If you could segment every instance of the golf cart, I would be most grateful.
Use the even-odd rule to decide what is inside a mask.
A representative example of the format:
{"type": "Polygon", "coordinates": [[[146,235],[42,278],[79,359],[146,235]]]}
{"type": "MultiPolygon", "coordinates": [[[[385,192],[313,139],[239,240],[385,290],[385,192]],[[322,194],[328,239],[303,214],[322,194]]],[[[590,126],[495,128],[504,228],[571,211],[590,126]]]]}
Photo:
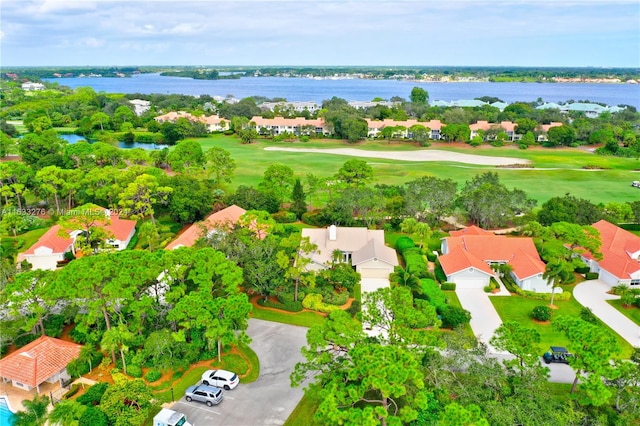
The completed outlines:
{"type": "Polygon", "coordinates": [[[555,346],[551,346],[549,351],[543,355],[543,359],[546,364],[555,363],[563,363],[568,364],[570,358],[574,356],[568,352],[566,348],[562,347],[555,346]]]}

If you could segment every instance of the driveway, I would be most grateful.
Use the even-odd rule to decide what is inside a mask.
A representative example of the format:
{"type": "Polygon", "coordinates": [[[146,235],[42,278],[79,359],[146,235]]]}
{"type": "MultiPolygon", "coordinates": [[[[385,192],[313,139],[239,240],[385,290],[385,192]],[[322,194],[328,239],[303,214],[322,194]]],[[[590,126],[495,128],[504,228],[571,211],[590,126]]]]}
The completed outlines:
{"type": "Polygon", "coordinates": [[[590,308],[595,315],[634,347],[640,347],[640,327],[609,304],[605,300],[617,299],[620,297],[605,293],[610,290],[610,286],[599,280],[591,280],[578,284],[574,289],[573,294],[577,301],[584,306],[590,308]]]}
{"type": "MultiPolygon", "coordinates": [[[[501,319],[493,305],[489,299],[489,295],[482,289],[479,288],[475,289],[456,289],[456,293],[461,303],[462,307],[471,313],[471,318],[470,325],[478,340],[488,345],[489,352],[498,354],[502,353],[490,345],[489,342],[495,331],[502,323],[501,319]]],[[[509,292],[501,289],[501,293],[490,297],[510,296],[509,292]]]]}
{"type": "Polygon", "coordinates": [[[296,363],[304,360],[299,350],[306,344],[307,328],[254,319],[250,319],[247,332],[252,339],[251,347],[256,353],[260,361],[260,376],[255,382],[246,384],[241,383],[235,390],[225,391],[223,403],[210,408],[203,404],[194,402],[188,403],[182,398],[171,408],[185,414],[191,423],[198,426],[217,425],[243,426],[264,425],[282,425],[302,398],[304,390],[300,387],[291,389],[289,376],[293,370],[296,363]]]}

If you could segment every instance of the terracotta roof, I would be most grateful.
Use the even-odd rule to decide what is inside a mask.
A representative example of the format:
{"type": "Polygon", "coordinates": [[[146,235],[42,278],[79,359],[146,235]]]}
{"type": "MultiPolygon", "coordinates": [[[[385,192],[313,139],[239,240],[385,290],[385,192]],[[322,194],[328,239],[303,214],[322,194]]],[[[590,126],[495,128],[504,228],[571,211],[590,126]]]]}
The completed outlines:
{"type": "Polygon", "coordinates": [[[237,223],[239,218],[247,211],[236,205],[233,205],[212,214],[206,218],[201,222],[189,225],[180,235],[166,246],[165,249],[172,250],[181,247],[192,247],[198,239],[202,236],[202,226],[209,231],[225,227],[231,227],[237,223]]]}
{"type": "Polygon", "coordinates": [[[110,218],[110,224],[104,227],[108,234],[109,232],[114,235],[115,239],[122,241],[126,240],[135,228],[136,224],[136,220],[121,219],[118,214],[111,213],[110,218]]]}
{"type": "MultiPolygon", "coordinates": [[[[640,237],[637,236],[605,220],[602,220],[591,225],[600,232],[602,242],[601,251],[603,259],[598,262],[600,267],[611,273],[620,279],[630,279],[631,275],[640,271],[640,260],[638,258],[640,251],[640,237]]],[[[583,255],[587,259],[594,259],[590,252],[583,255]]]]}
{"type": "Polygon", "coordinates": [[[53,253],[63,253],[68,250],[74,241],[73,237],[62,237],[58,235],[60,229],[60,225],[54,225],[34,244],[23,253],[26,255],[31,255],[35,254],[35,250],[39,248],[44,247],[51,249],[53,253]]]}
{"type": "Polygon", "coordinates": [[[15,352],[0,360],[0,376],[33,387],[37,386],[45,381],[66,367],[68,363],[79,356],[82,346],[77,344],[46,336],[42,336],[15,352]]]}
{"type": "Polygon", "coordinates": [[[463,248],[462,246],[457,246],[446,254],[439,257],[442,268],[447,276],[469,268],[473,268],[483,272],[491,276],[495,276],[494,271],[490,268],[488,264],[463,248]]]}
{"type": "MultiPolygon", "coordinates": [[[[511,265],[513,273],[520,279],[544,273],[545,265],[540,258],[532,239],[520,237],[516,238],[510,238],[501,235],[485,234],[469,234],[446,238],[448,250],[448,254],[441,257],[454,253],[460,254],[459,247],[464,252],[468,253],[475,259],[480,259],[484,264],[491,263],[507,263],[511,265]]],[[[461,257],[455,261],[448,261],[449,269],[444,270],[449,274],[471,266],[478,267],[475,263],[471,262],[468,257],[461,257]]]]}
{"type": "Polygon", "coordinates": [[[396,121],[391,119],[377,120],[366,119],[369,128],[374,128],[381,129],[385,127],[403,126],[408,129],[414,125],[421,125],[428,128],[432,130],[442,128],[442,123],[438,120],[432,120],[425,122],[419,121],[415,119],[411,119],[403,121],[396,121]]]}
{"type": "Polygon", "coordinates": [[[289,118],[280,117],[280,116],[268,119],[259,116],[255,116],[251,118],[250,122],[254,122],[257,127],[268,126],[288,126],[295,127],[300,126],[309,125],[317,127],[322,127],[326,124],[323,119],[307,119],[303,117],[289,118]]]}
{"type": "Polygon", "coordinates": [[[460,230],[453,231],[449,232],[451,237],[458,237],[466,235],[494,235],[493,232],[485,230],[475,225],[472,225],[467,227],[460,230]]]}

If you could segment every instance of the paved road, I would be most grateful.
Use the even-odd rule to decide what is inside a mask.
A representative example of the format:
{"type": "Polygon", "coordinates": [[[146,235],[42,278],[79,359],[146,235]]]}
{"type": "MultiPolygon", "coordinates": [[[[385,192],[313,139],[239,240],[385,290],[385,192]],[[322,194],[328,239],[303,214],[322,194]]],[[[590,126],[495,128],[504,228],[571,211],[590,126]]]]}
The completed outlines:
{"type": "Polygon", "coordinates": [[[640,347],[640,327],[609,304],[606,300],[616,299],[620,297],[605,293],[610,290],[610,286],[599,280],[590,280],[578,284],[574,289],[573,294],[577,301],[584,306],[590,308],[594,314],[634,347],[640,347]]]}
{"type": "Polygon", "coordinates": [[[210,408],[203,404],[194,402],[188,403],[182,398],[171,408],[186,414],[190,422],[196,426],[222,425],[239,426],[282,425],[299,402],[303,395],[303,388],[291,388],[289,377],[296,363],[303,360],[300,350],[306,343],[306,328],[259,320],[250,318],[248,332],[252,340],[251,347],[260,358],[260,376],[255,382],[246,384],[241,383],[236,389],[224,392],[224,399],[221,404],[210,408]]]}

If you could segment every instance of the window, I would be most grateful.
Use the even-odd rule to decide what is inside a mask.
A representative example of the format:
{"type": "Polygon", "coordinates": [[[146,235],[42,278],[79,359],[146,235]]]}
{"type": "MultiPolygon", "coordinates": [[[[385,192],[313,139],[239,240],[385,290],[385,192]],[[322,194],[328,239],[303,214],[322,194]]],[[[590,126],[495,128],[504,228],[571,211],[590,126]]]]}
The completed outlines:
{"type": "Polygon", "coordinates": [[[343,262],[348,263],[350,263],[352,258],[352,253],[350,252],[343,252],[342,254],[342,258],[343,262]]]}

